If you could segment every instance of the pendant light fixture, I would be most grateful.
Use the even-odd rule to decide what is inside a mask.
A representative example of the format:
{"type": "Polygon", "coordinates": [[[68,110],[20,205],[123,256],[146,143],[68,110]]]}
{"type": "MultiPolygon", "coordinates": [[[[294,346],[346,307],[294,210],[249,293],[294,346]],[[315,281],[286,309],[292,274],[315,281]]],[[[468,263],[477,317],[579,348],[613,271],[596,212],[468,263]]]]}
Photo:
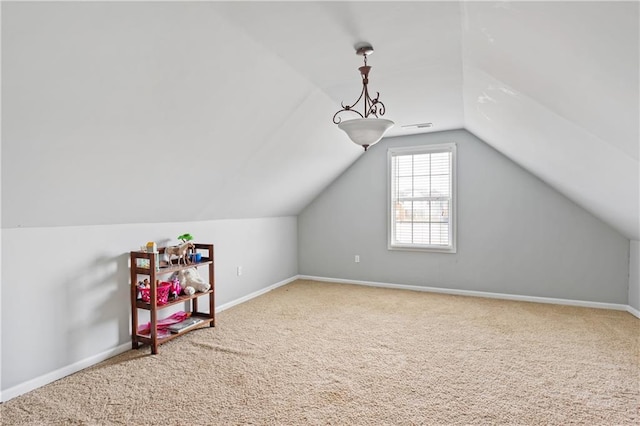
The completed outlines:
{"type": "Polygon", "coordinates": [[[393,126],[394,122],[390,120],[377,118],[385,114],[385,106],[379,99],[379,91],[374,99],[370,97],[368,89],[370,66],[367,65],[367,56],[373,53],[373,47],[367,43],[361,43],[356,46],[356,54],[364,57],[364,65],[359,68],[362,79],[363,88],[359,97],[352,105],[345,105],[341,103],[342,109],[335,113],[333,117],[333,121],[342,130],[346,133],[353,142],[363,147],[365,151],[371,146],[379,141],[389,129],[393,126]],[[361,118],[350,119],[343,121],[339,114],[346,112],[354,113],[361,118]],[[363,113],[353,109],[363,99],[363,113]]]}

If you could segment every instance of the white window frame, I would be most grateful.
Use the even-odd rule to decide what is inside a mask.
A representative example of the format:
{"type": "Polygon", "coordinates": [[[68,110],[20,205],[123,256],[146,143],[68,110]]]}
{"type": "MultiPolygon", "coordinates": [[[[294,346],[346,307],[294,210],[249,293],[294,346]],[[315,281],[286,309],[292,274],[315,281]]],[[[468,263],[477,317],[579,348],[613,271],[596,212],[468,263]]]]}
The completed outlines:
{"type": "Polygon", "coordinates": [[[442,144],[437,144],[403,147],[388,148],[388,164],[387,168],[388,174],[388,194],[387,198],[388,216],[388,250],[399,250],[433,252],[446,253],[456,253],[457,229],[457,178],[456,174],[457,166],[456,143],[444,143],[442,144]],[[430,245],[407,243],[399,243],[395,241],[394,228],[394,203],[395,195],[393,185],[393,157],[401,155],[412,155],[430,153],[436,153],[439,152],[451,152],[450,177],[451,175],[450,186],[450,208],[449,217],[450,221],[449,225],[449,245],[430,245]]]}

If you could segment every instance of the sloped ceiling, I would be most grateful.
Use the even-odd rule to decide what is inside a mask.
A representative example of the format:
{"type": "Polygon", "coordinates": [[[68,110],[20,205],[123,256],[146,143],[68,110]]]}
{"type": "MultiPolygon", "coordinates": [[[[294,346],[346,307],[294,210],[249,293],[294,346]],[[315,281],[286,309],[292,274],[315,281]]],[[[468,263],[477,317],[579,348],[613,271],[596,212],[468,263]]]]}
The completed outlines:
{"type": "Polygon", "coordinates": [[[358,96],[361,59],[354,54],[353,45],[361,40],[373,43],[371,89],[380,91],[395,126],[389,137],[412,133],[401,126],[432,121],[434,131],[465,127],[627,236],[640,239],[638,84],[638,4],[633,2],[500,2],[340,2],[2,3],[2,227],[108,224],[295,215],[363,153],[330,122],[341,101],[351,102],[358,96]]]}
{"type": "Polygon", "coordinates": [[[630,238],[636,239],[640,236],[639,97],[639,26],[638,3],[593,2],[583,3],[562,2],[532,3],[501,2],[497,3],[463,3],[463,58],[465,127],[630,238]]]}

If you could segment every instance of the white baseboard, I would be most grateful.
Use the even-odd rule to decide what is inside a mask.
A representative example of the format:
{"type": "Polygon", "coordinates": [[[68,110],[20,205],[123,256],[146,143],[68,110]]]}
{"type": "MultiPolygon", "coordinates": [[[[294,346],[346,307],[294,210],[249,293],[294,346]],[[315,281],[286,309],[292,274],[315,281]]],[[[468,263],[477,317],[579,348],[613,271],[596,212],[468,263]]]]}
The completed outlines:
{"type": "Polygon", "coordinates": [[[626,308],[627,312],[628,312],[638,318],[640,318],[640,310],[636,309],[633,307],[629,305],[626,308]]]}
{"type": "Polygon", "coordinates": [[[43,375],[2,391],[2,402],[5,402],[16,397],[55,381],[96,364],[131,349],[131,341],[113,348],[105,351],[43,375]]]}
{"type": "MultiPolygon", "coordinates": [[[[96,364],[131,349],[131,341],[116,347],[61,368],[2,391],[0,393],[0,401],[4,402],[48,384],[96,364]]],[[[217,307],[216,313],[225,310],[259,296],[265,293],[294,281],[299,278],[297,275],[267,287],[217,307]]]]}
{"type": "Polygon", "coordinates": [[[563,305],[594,308],[626,311],[640,318],[640,312],[627,305],[611,303],[596,302],[566,299],[531,296],[497,293],[478,291],[454,289],[397,284],[333,278],[299,275],[299,279],[313,280],[318,281],[359,285],[427,292],[457,295],[509,300],[563,305]]]}
{"type": "Polygon", "coordinates": [[[242,297],[226,303],[215,308],[215,312],[218,313],[225,310],[237,305],[245,302],[268,292],[299,279],[299,275],[296,275],[267,287],[254,292],[242,297]]]}

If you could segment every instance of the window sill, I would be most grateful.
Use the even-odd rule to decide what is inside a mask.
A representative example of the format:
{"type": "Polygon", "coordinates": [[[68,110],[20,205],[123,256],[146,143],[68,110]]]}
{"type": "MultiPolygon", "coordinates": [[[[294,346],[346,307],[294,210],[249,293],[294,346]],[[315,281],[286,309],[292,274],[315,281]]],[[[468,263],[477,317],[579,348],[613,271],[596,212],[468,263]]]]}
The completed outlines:
{"type": "Polygon", "coordinates": [[[388,245],[388,250],[393,251],[402,251],[425,252],[442,253],[449,254],[453,254],[457,253],[456,247],[444,247],[422,246],[400,245],[388,245]]]}

